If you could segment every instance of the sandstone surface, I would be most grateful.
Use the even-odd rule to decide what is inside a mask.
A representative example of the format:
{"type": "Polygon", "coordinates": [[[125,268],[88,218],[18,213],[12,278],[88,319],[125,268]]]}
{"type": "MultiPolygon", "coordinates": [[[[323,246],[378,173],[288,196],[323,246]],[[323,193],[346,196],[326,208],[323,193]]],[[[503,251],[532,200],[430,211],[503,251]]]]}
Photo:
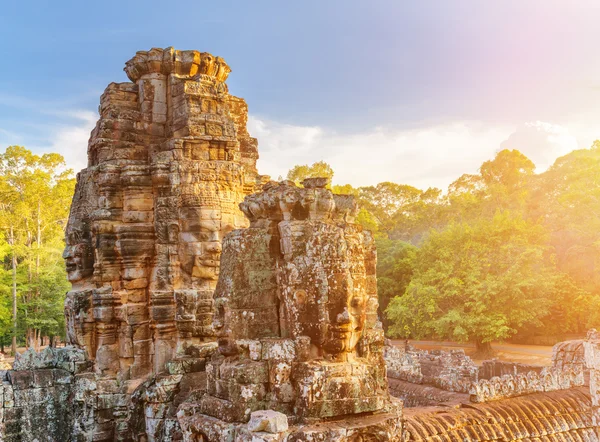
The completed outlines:
{"type": "Polygon", "coordinates": [[[123,381],[142,378],[165,371],[167,363],[175,357],[188,354],[192,346],[215,339],[212,324],[213,294],[218,278],[222,239],[230,231],[248,225],[237,204],[261,182],[256,170],[257,142],[246,130],[247,106],[243,100],[229,94],[226,82],[231,69],[223,59],[204,52],[155,49],[139,52],[125,64],[125,71],[131,83],[110,83],[101,98],[100,116],[88,145],[88,167],[79,173],[66,235],[65,257],[69,279],[73,285],[65,304],[68,342],[85,349],[98,374],[117,377],[123,381]]]}

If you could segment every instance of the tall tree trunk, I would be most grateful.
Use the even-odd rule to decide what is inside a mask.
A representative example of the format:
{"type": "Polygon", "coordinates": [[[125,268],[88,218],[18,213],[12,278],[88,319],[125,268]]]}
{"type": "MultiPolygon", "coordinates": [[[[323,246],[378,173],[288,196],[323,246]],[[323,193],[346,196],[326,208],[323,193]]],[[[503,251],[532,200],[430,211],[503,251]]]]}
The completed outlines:
{"type": "MultiPolygon", "coordinates": [[[[36,267],[35,271],[36,279],[39,275],[40,259],[41,237],[41,202],[42,201],[38,200],[37,213],[37,236],[36,240],[37,244],[36,263],[36,267]]],[[[36,290],[39,295],[39,285],[36,290]]]]}
{"type": "MultiPolygon", "coordinates": [[[[26,324],[28,319],[28,313],[32,311],[30,311],[30,306],[34,298],[34,293],[32,289],[32,279],[33,281],[32,273],[31,252],[33,241],[32,233],[29,229],[29,223],[26,218],[27,238],[27,244],[26,244],[29,249],[29,253],[27,261],[27,269],[28,285],[29,287],[27,300],[24,304],[24,308],[26,312],[26,324]]],[[[35,330],[28,326],[27,327],[26,337],[27,344],[27,348],[35,348],[35,330]]]]}
{"type": "Polygon", "coordinates": [[[17,260],[15,246],[15,242],[13,226],[10,226],[10,241],[12,249],[12,297],[13,334],[12,339],[12,352],[13,356],[16,355],[17,349],[17,337],[16,339],[17,331],[17,260]]]}
{"type": "MultiPolygon", "coordinates": [[[[37,248],[36,253],[35,276],[35,281],[36,285],[35,294],[36,299],[40,299],[40,287],[39,276],[40,260],[41,238],[41,201],[42,200],[38,199],[37,212],[37,233],[36,238],[37,248]]],[[[36,329],[35,332],[36,333],[35,346],[37,352],[41,346],[41,329],[36,329]]],[[[36,307],[36,317],[40,314],[39,307],[36,307]]]]}
{"type": "Polygon", "coordinates": [[[476,340],[476,352],[478,357],[483,358],[492,356],[494,353],[491,344],[491,342],[485,342],[485,343],[480,340],[476,340]]]}

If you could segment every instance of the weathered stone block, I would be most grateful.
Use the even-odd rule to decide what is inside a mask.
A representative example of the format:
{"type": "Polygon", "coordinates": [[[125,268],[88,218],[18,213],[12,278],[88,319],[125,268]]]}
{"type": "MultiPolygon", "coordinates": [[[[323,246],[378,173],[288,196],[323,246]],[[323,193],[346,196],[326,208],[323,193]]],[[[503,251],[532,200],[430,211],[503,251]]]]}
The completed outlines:
{"type": "Polygon", "coordinates": [[[262,360],[285,361],[294,361],[296,358],[295,342],[289,339],[266,339],[261,341],[262,343],[262,360]]]}
{"type": "MultiPolygon", "coordinates": [[[[41,369],[39,370],[35,370],[31,373],[33,374],[32,387],[37,388],[44,388],[51,387],[55,383],[56,377],[54,369],[41,369]]],[[[69,383],[67,378],[62,377],[61,379],[63,382],[69,383]]],[[[71,375],[67,371],[67,376],[71,375]]]]}
{"type": "Polygon", "coordinates": [[[281,433],[288,430],[288,420],[286,415],[272,410],[260,410],[252,413],[248,425],[249,431],[254,432],[281,433]]]}
{"type": "Polygon", "coordinates": [[[15,390],[18,390],[31,388],[34,382],[34,376],[33,371],[10,371],[9,374],[10,383],[15,390]]]}

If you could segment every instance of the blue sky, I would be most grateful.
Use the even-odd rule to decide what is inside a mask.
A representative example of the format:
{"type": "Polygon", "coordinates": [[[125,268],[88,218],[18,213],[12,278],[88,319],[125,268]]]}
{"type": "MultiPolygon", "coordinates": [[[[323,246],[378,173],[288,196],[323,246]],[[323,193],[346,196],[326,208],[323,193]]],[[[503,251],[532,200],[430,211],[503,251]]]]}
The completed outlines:
{"type": "Polygon", "coordinates": [[[211,52],[226,59],[233,71],[228,80],[230,92],[246,99],[250,108],[249,130],[259,139],[260,171],[274,176],[283,175],[294,164],[325,160],[334,166],[336,183],[373,184],[386,179],[423,187],[445,187],[462,173],[473,171],[502,147],[522,149],[543,171],[556,157],[576,148],[588,147],[600,134],[600,57],[597,47],[600,36],[600,2],[589,0],[560,1],[556,0],[486,1],[477,0],[363,1],[176,1],[30,1],[1,5],[0,18],[0,148],[18,143],[37,151],[60,151],[77,170],[84,165],[87,139],[95,121],[100,94],[111,81],[127,81],[122,67],[137,50],[170,46],[211,52]]]}

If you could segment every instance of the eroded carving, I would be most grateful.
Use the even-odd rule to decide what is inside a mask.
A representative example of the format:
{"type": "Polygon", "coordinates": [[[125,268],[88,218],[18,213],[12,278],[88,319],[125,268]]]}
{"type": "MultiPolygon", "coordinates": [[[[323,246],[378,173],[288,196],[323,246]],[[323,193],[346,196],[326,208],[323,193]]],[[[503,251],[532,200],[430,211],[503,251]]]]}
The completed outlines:
{"type": "Polygon", "coordinates": [[[88,148],[88,168],[80,172],[66,234],[67,244],[64,254],[69,280],[74,284],[65,304],[69,342],[85,349],[99,374],[118,377],[123,380],[139,378],[164,371],[168,361],[178,355],[184,355],[188,347],[215,339],[212,327],[213,293],[218,281],[222,238],[232,230],[248,224],[236,205],[261,182],[255,167],[257,156],[256,142],[246,131],[247,108],[243,100],[229,95],[225,82],[230,70],[224,60],[207,53],[154,48],[149,51],[139,51],[126,65],[125,70],[132,82],[109,85],[101,97],[100,118],[90,137],[88,148]]]}
{"type": "Polygon", "coordinates": [[[231,232],[223,242],[220,273],[215,295],[215,316],[213,325],[218,337],[219,351],[207,365],[208,390],[197,405],[190,404],[180,409],[180,422],[185,435],[192,438],[202,430],[209,440],[221,440],[227,431],[243,439],[249,430],[243,425],[254,411],[269,409],[285,414],[300,425],[281,432],[271,440],[301,440],[305,437],[319,437],[323,440],[353,440],[357,437],[369,438],[379,434],[382,440],[397,440],[400,415],[389,394],[383,352],[383,331],[376,317],[377,301],[375,268],[376,254],[371,234],[352,222],[357,211],[356,204],[350,196],[335,196],[326,188],[327,179],[306,179],[301,188],[288,181],[266,183],[262,192],[246,197],[239,206],[250,221],[250,228],[231,232]],[[356,433],[345,431],[346,439],[324,427],[319,430],[304,426],[310,422],[343,417],[350,419],[365,413],[376,413],[380,419],[376,430],[363,421],[354,421],[356,433]]]}

